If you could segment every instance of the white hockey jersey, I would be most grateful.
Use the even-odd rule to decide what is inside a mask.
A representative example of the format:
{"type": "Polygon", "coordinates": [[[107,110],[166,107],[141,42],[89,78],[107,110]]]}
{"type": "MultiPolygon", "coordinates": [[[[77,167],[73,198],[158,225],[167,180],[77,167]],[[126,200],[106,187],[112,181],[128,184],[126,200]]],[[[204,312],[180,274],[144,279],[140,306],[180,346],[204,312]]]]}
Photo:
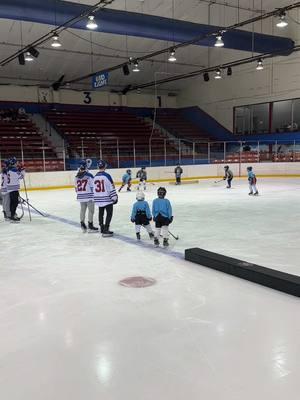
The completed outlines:
{"type": "Polygon", "coordinates": [[[98,172],[94,178],[94,201],[96,206],[100,207],[104,207],[110,204],[114,204],[118,199],[116,191],[112,178],[108,173],[104,172],[98,172]]]}
{"type": "Polygon", "coordinates": [[[21,170],[15,167],[8,169],[7,178],[7,192],[10,193],[10,192],[19,191],[20,187],[20,181],[24,178],[25,174],[25,170],[21,170]]]}
{"type": "Polygon", "coordinates": [[[7,172],[2,172],[1,175],[1,193],[2,195],[6,195],[7,193],[7,172]]]}
{"type": "Polygon", "coordinates": [[[94,195],[93,194],[93,175],[89,172],[87,171],[83,173],[78,173],[75,178],[75,190],[77,194],[77,200],[80,202],[87,202],[93,200],[94,195]]]}

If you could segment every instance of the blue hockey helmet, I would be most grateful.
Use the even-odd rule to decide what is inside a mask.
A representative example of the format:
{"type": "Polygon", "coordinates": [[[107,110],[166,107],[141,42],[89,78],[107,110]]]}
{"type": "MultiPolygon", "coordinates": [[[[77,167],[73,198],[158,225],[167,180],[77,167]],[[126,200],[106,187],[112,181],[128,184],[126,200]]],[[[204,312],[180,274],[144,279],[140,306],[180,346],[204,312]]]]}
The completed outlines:
{"type": "Polygon", "coordinates": [[[142,166],[141,169],[144,170],[147,168],[144,166],[142,166]]]}
{"type": "Polygon", "coordinates": [[[79,164],[79,168],[82,170],[88,169],[87,168],[87,164],[86,160],[81,160],[79,164]]]}
{"type": "Polygon", "coordinates": [[[99,160],[98,163],[98,168],[101,169],[105,169],[107,167],[107,163],[103,160],[99,160]]]}
{"type": "Polygon", "coordinates": [[[10,161],[8,160],[3,160],[4,167],[6,167],[6,168],[10,165],[10,161]]]}
{"type": "Polygon", "coordinates": [[[16,157],[13,157],[8,160],[9,165],[13,165],[17,164],[17,160],[16,157]]]}

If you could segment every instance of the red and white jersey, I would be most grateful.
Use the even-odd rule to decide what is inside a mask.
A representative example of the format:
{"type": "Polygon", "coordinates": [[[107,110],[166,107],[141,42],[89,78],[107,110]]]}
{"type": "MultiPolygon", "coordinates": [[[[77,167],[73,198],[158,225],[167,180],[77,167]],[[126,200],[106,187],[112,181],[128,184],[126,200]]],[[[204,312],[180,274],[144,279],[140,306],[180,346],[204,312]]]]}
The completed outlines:
{"type": "Polygon", "coordinates": [[[7,193],[7,172],[2,172],[1,175],[1,191],[2,195],[8,194],[7,193]]]}
{"type": "Polygon", "coordinates": [[[25,174],[25,170],[21,170],[15,167],[13,167],[9,169],[7,173],[7,191],[8,193],[16,191],[19,191],[20,187],[20,181],[24,178],[25,174]]]}
{"type": "Polygon", "coordinates": [[[93,194],[93,175],[87,171],[86,172],[77,174],[75,178],[75,190],[77,194],[77,200],[80,202],[87,202],[93,200],[94,195],[93,194]]]}
{"type": "Polygon", "coordinates": [[[115,203],[118,199],[115,187],[113,181],[111,177],[108,173],[104,172],[98,172],[94,178],[94,201],[96,206],[101,207],[115,203]]]}

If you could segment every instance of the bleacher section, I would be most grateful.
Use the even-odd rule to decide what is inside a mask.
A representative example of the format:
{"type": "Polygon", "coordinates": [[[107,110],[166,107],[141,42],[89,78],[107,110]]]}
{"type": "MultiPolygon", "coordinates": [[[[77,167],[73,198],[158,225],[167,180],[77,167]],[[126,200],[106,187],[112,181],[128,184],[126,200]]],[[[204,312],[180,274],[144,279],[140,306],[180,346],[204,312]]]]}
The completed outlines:
{"type": "Polygon", "coordinates": [[[179,110],[163,109],[165,110],[158,110],[156,117],[156,121],[160,126],[164,128],[170,133],[176,137],[181,139],[185,139],[190,141],[205,142],[210,141],[210,135],[203,130],[201,130],[190,122],[186,120],[179,110]]]}
{"type": "MultiPolygon", "coordinates": [[[[111,166],[116,167],[120,162],[124,164],[127,160],[132,162],[135,151],[136,161],[149,159],[149,141],[152,131],[151,127],[141,118],[122,110],[116,110],[109,108],[100,108],[96,111],[48,111],[43,115],[65,139],[67,144],[68,156],[71,158],[85,157],[96,158],[102,157],[109,160],[111,166]]],[[[152,135],[153,139],[151,146],[151,156],[153,161],[164,157],[164,142],[165,136],[159,130],[155,130],[152,135]]],[[[167,153],[172,155],[172,146],[168,143],[167,153]]]]}
{"type": "Polygon", "coordinates": [[[17,157],[19,161],[24,161],[27,171],[41,171],[45,170],[50,171],[63,170],[63,160],[58,160],[54,151],[49,142],[39,133],[37,128],[31,120],[24,117],[23,119],[11,120],[0,120],[0,155],[2,160],[13,156],[17,157]]]}

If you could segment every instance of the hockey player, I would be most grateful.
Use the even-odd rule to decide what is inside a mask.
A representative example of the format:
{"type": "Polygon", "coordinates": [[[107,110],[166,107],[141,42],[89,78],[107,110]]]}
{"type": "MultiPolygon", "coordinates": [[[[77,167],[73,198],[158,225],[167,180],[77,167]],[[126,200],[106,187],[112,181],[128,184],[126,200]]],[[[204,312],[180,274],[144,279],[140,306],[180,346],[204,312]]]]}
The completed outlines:
{"type": "Polygon", "coordinates": [[[150,222],[152,220],[152,216],[150,210],[149,205],[147,201],[145,201],[145,194],[140,191],[136,193],[136,198],[137,202],[135,202],[132,209],[131,218],[131,222],[135,223],[136,236],[139,241],[141,237],[140,234],[141,228],[143,225],[147,231],[151,240],[154,236],[154,234],[151,227],[150,222]]]}
{"type": "Polygon", "coordinates": [[[87,230],[90,232],[98,232],[98,230],[93,224],[94,209],[93,188],[93,176],[88,170],[87,160],[83,160],[80,164],[79,169],[75,178],[75,189],[77,196],[77,201],[80,202],[80,220],[81,228],[85,233],[87,230]],[[85,223],[85,219],[87,208],[88,210],[88,228],[85,223]]]}
{"type": "Polygon", "coordinates": [[[146,186],[147,176],[146,167],[141,167],[141,169],[137,172],[136,179],[137,177],[140,181],[138,188],[138,190],[142,190],[142,186],[144,191],[145,189],[146,191],[146,186]]]}
{"type": "Polygon", "coordinates": [[[2,170],[1,171],[1,188],[2,204],[3,212],[5,220],[9,220],[11,216],[10,209],[10,196],[7,191],[7,175],[8,171],[9,163],[8,161],[4,161],[2,170]]]}
{"type": "Polygon", "coordinates": [[[25,175],[25,170],[22,164],[17,162],[17,159],[14,157],[9,160],[9,164],[7,174],[7,191],[10,197],[10,219],[15,222],[19,222],[21,220],[16,215],[16,211],[19,201],[20,181],[24,179],[25,175]]]}
{"type": "Polygon", "coordinates": [[[175,172],[176,184],[176,185],[180,185],[181,183],[181,175],[183,174],[183,170],[179,164],[175,167],[174,174],[175,172]]]}
{"type": "Polygon", "coordinates": [[[231,188],[231,183],[233,179],[233,174],[228,165],[226,166],[224,166],[225,176],[222,178],[225,180],[227,180],[227,187],[228,189],[231,188]]]}
{"type": "Polygon", "coordinates": [[[152,211],[153,219],[155,223],[155,235],[154,242],[155,246],[159,246],[159,238],[161,233],[163,237],[163,246],[165,247],[169,246],[168,239],[169,234],[168,229],[169,224],[173,221],[172,209],[171,204],[169,200],[165,198],[167,192],[164,187],[160,187],[157,192],[158,196],[153,202],[152,207],[152,211]]]}
{"type": "Polygon", "coordinates": [[[248,167],[247,168],[248,178],[249,184],[249,188],[250,190],[249,195],[253,195],[256,196],[259,194],[256,185],[257,179],[255,174],[253,171],[251,166],[250,166],[248,167]]]}
{"type": "Polygon", "coordinates": [[[120,187],[118,191],[121,192],[122,188],[127,185],[127,191],[130,192],[131,190],[131,185],[132,175],[131,177],[132,172],[129,168],[123,176],[122,179],[122,186],[120,187]]]}
{"type": "Polygon", "coordinates": [[[113,205],[118,203],[118,196],[115,189],[114,183],[111,176],[105,171],[107,167],[107,163],[102,160],[98,161],[99,172],[95,175],[94,180],[94,199],[95,205],[99,207],[99,223],[101,231],[103,237],[108,237],[113,236],[113,232],[109,230],[109,229],[113,214],[113,205]],[[106,219],[104,224],[104,211],[106,211],[106,219]]]}

